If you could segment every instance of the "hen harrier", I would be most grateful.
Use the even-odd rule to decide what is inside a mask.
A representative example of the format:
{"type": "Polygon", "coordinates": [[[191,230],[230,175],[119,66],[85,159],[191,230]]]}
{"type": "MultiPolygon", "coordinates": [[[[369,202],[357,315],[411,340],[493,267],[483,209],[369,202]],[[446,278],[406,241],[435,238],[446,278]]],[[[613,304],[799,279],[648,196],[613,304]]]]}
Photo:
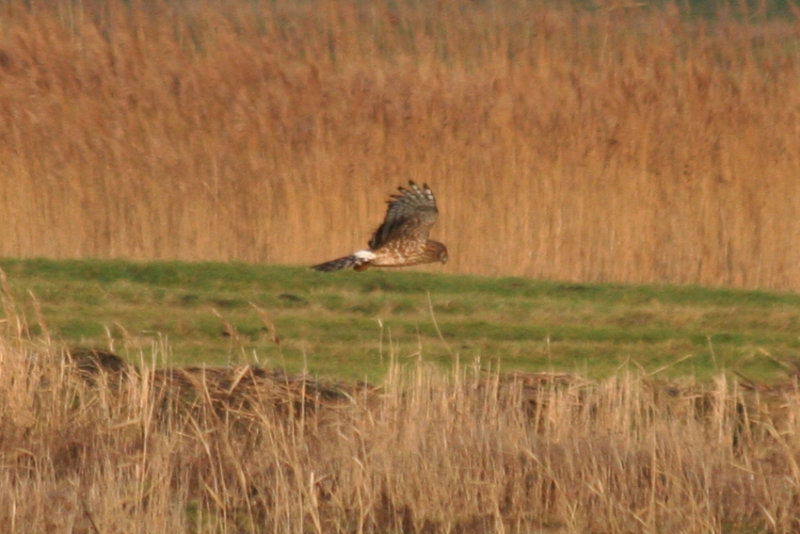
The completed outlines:
{"type": "Polygon", "coordinates": [[[380,267],[399,267],[439,261],[445,263],[448,259],[448,252],[444,244],[428,239],[429,232],[438,217],[438,211],[433,193],[425,183],[422,188],[409,180],[410,190],[400,187],[400,193],[392,195],[388,203],[388,209],[384,221],[371,238],[366,249],[357,251],[351,255],[313,266],[312,268],[319,271],[333,271],[351,267],[361,272],[371,266],[380,267]]]}

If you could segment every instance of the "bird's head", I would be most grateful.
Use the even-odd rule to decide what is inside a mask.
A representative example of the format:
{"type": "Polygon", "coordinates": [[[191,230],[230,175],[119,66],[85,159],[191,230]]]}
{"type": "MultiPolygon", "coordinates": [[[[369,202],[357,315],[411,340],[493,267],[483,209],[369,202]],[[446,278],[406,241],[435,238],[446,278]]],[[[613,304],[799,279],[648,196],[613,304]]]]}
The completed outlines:
{"type": "Polygon", "coordinates": [[[443,246],[439,253],[439,261],[443,264],[447,263],[448,259],[448,253],[447,248],[443,246]]]}
{"type": "Polygon", "coordinates": [[[439,261],[444,265],[448,260],[448,250],[444,244],[436,241],[428,240],[427,245],[426,255],[429,259],[429,261],[439,261]]]}

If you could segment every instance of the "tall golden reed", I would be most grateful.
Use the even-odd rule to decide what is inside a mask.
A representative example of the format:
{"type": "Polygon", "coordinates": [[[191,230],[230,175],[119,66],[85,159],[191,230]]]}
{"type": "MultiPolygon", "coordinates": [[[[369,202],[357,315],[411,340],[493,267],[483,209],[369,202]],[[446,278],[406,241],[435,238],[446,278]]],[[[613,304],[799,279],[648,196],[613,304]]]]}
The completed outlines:
{"type": "Polygon", "coordinates": [[[371,2],[321,0],[261,2],[27,2],[12,0],[0,6],[0,253],[4,256],[171,258],[308,264],[361,247],[383,214],[385,195],[408,179],[429,182],[438,195],[443,218],[434,233],[452,250],[448,271],[602,281],[694,283],[789,289],[800,288],[800,194],[800,29],[795,20],[765,20],[742,11],[704,20],[672,7],[582,8],[519,0],[481,3],[371,2]]]}

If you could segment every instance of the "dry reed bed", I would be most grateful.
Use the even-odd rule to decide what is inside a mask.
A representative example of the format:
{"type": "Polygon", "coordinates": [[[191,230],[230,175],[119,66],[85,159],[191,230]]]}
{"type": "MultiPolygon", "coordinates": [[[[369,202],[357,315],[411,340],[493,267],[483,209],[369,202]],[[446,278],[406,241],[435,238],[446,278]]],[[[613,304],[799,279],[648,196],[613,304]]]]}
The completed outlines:
{"type": "Polygon", "coordinates": [[[107,2],[31,3],[13,0],[0,5],[0,209],[7,224],[0,225],[0,256],[171,258],[311,263],[362,245],[382,215],[385,195],[409,178],[431,183],[439,197],[443,217],[435,232],[451,248],[449,270],[486,274],[502,273],[576,280],[659,281],[796,289],[800,278],[799,240],[797,178],[800,173],[800,30],[795,20],[764,20],[746,13],[709,20],[686,17],[675,8],[585,9],[520,0],[475,4],[408,2],[202,2],[107,2]]]}
{"type": "Polygon", "coordinates": [[[463,365],[446,374],[421,362],[407,370],[393,365],[382,388],[326,385],[251,368],[137,371],[80,366],[46,347],[6,336],[0,339],[0,519],[7,532],[576,532],[796,532],[800,526],[800,396],[796,381],[766,393],[748,392],[721,377],[707,388],[656,385],[645,377],[627,373],[597,383],[543,375],[500,376],[463,365]]]}

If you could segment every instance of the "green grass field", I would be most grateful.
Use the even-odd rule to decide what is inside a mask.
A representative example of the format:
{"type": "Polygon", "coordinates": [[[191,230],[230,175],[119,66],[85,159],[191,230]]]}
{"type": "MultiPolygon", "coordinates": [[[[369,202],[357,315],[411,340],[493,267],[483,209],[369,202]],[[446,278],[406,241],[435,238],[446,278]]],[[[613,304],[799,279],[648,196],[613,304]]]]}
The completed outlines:
{"type": "Polygon", "coordinates": [[[412,363],[418,358],[442,366],[479,359],[483,367],[502,370],[573,372],[591,377],[605,377],[621,366],[639,366],[664,378],[693,377],[704,380],[724,369],[760,381],[774,381],[786,376],[782,363],[795,361],[800,345],[800,295],[693,287],[581,285],[513,278],[489,278],[426,272],[376,271],[321,274],[304,268],[214,263],[17,260],[1,260],[14,306],[25,317],[31,336],[46,334],[64,345],[110,349],[132,361],[151,357],[153,344],[167,345],[169,358],[158,365],[255,363],[328,378],[380,380],[391,359],[412,363]],[[37,301],[45,324],[43,328],[36,310],[37,301]]]}

